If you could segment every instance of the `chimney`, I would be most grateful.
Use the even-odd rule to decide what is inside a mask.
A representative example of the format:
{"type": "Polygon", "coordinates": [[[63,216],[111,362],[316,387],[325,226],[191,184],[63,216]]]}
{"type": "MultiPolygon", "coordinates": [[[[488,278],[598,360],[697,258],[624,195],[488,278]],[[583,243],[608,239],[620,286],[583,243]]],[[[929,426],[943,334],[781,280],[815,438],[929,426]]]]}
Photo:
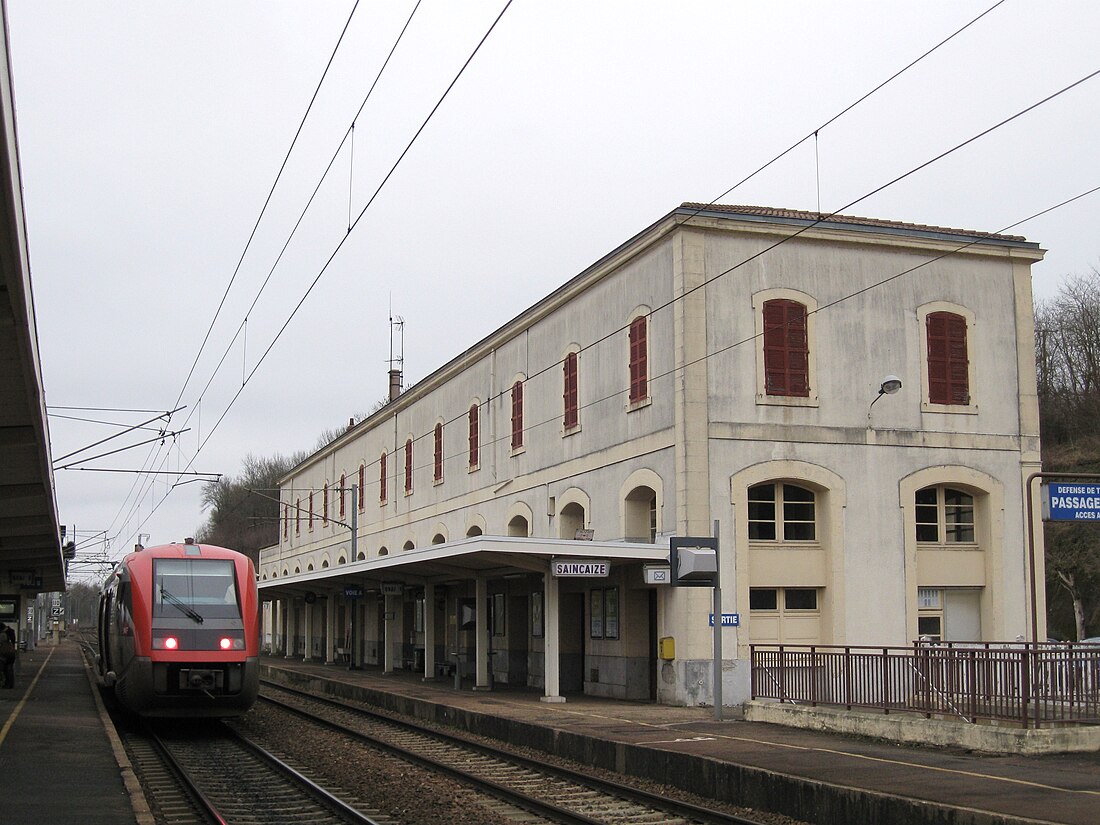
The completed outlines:
{"type": "Polygon", "coordinates": [[[397,369],[391,369],[389,372],[389,401],[393,401],[400,395],[401,391],[402,371],[397,369]]]}

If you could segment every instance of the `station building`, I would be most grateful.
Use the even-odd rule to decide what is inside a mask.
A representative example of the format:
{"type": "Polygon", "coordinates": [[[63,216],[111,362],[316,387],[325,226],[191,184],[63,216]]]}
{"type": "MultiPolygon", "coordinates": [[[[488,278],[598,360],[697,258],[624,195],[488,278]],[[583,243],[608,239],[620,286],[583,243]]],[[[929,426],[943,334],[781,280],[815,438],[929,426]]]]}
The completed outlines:
{"type": "MultiPolygon", "coordinates": [[[[483,690],[497,684],[538,687],[549,702],[573,692],[686,705],[712,703],[712,589],[667,586],[663,573],[673,536],[718,536],[723,613],[735,614],[722,632],[724,702],[748,699],[750,644],[907,645],[920,636],[948,640],[1010,640],[1029,635],[1031,605],[1024,479],[1041,467],[1030,268],[1044,252],[1024,238],[880,220],[757,207],[683,204],[403,393],[391,373],[391,401],[300,464],[282,480],[280,542],[261,553],[259,575],[270,647],[289,656],[418,671],[430,678],[464,677],[483,690]]],[[[1034,551],[1037,580],[1043,582],[1041,537],[1034,551]]]]}

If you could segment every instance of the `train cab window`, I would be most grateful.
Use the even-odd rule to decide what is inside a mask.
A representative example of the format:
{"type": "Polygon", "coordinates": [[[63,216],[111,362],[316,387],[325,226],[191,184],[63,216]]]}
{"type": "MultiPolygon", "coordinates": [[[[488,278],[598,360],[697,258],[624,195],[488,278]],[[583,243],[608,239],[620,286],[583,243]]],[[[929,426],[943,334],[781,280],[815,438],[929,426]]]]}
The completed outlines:
{"type": "Polygon", "coordinates": [[[222,618],[237,617],[241,616],[233,564],[232,560],[210,559],[155,559],[154,564],[154,616],[170,618],[188,617],[200,623],[203,618],[222,618]]]}

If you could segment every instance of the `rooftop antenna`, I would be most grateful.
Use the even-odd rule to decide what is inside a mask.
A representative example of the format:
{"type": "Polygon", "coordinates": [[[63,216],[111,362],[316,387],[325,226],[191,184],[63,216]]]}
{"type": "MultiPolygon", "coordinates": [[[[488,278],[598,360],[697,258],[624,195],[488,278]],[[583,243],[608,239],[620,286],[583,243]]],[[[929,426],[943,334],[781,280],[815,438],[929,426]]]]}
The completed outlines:
{"type": "Polygon", "coordinates": [[[405,322],[403,317],[392,315],[392,303],[389,317],[390,333],[389,380],[389,400],[393,401],[400,394],[402,381],[403,367],[404,328],[405,322]],[[395,356],[394,347],[394,334],[396,330],[398,337],[398,352],[395,356]]]}

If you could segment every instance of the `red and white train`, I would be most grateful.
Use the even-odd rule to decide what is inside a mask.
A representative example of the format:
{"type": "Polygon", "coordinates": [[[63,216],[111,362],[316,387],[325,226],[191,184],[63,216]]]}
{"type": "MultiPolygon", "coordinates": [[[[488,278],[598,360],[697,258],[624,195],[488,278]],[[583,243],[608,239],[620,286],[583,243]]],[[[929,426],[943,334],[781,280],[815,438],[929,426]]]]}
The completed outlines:
{"type": "Polygon", "coordinates": [[[258,693],[259,605],[254,565],[248,557],[235,551],[186,539],[183,544],[174,543],[135,551],[120,561],[102,587],[99,605],[99,673],[105,685],[113,689],[120,703],[139,715],[160,717],[181,716],[227,717],[243,714],[254,702],[258,693]]]}

